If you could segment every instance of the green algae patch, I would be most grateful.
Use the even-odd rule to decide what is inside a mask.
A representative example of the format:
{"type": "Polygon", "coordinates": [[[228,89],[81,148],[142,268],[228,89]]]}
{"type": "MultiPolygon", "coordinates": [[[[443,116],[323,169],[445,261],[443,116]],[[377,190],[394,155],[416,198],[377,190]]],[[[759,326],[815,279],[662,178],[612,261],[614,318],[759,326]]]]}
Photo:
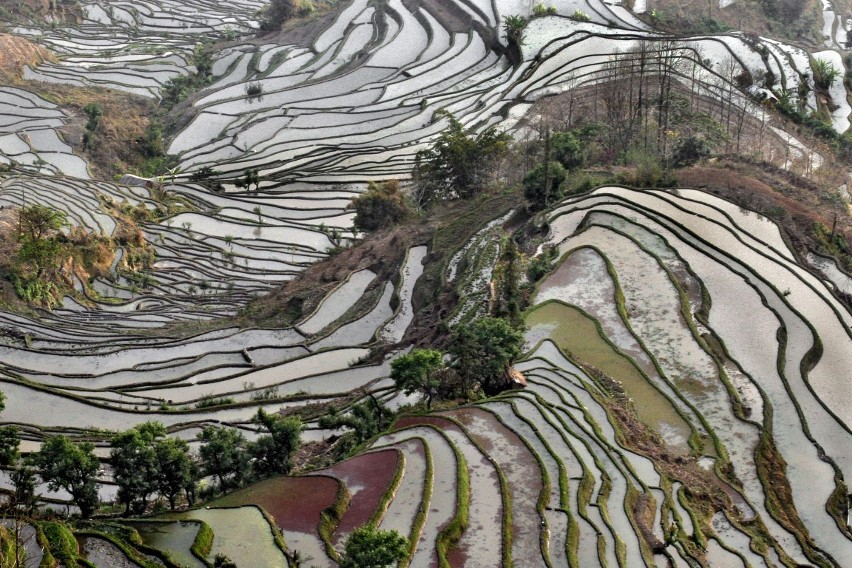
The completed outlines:
{"type": "Polygon", "coordinates": [[[597,321],[578,308],[556,301],[548,301],[530,310],[526,317],[526,323],[532,332],[542,331],[564,352],[570,357],[599,369],[608,376],[618,380],[627,396],[631,398],[637,415],[641,421],[651,427],[666,440],[668,434],[675,432],[687,440],[691,433],[691,428],[666,397],[650,383],[630,358],[621,353],[602,336],[597,321]]]}

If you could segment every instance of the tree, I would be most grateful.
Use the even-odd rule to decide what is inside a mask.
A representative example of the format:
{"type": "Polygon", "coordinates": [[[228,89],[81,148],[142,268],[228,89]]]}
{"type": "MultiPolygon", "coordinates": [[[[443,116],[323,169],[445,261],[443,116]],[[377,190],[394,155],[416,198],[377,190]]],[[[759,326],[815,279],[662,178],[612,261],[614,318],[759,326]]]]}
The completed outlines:
{"type": "Polygon", "coordinates": [[[419,205],[424,205],[436,199],[469,198],[479,190],[484,181],[485,174],[494,161],[505,153],[510,137],[507,133],[498,131],[495,127],[488,128],[476,135],[469,131],[450,113],[443,110],[437,112],[435,116],[448,120],[448,128],[440,134],[431,148],[417,152],[413,176],[416,182],[416,199],[419,205]]]}
{"type": "MultiPolygon", "coordinates": [[[[0,427],[0,467],[8,467],[16,463],[19,458],[19,448],[20,440],[17,427],[12,426],[0,427]]],[[[5,398],[2,392],[0,392],[0,413],[5,409],[5,398]]]]}
{"type": "Polygon", "coordinates": [[[566,176],[565,169],[559,162],[549,161],[547,171],[541,163],[523,177],[524,194],[532,210],[541,210],[558,200],[562,195],[561,185],[566,176]]]}
{"type": "Polygon", "coordinates": [[[110,457],[114,479],[118,487],[118,501],[125,505],[125,514],[143,514],[146,508],[149,496],[157,490],[156,480],[159,473],[159,468],[155,448],[157,441],[166,434],[165,426],[157,422],[148,422],[117,434],[113,439],[110,457]]]}
{"type": "Polygon", "coordinates": [[[359,231],[366,232],[385,229],[394,225],[405,218],[410,214],[410,210],[400,189],[398,180],[389,180],[380,184],[369,182],[367,191],[354,198],[348,208],[355,209],[354,227],[359,231]]]}
{"type": "Polygon", "coordinates": [[[66,214],[62,211],[46,206],[39,204],[34,204],[21,208],[18,213],[19,233],[19,240],[38,241],[48,236],[55,231],[60,229],[68,224],[66,214]]]}
{"type": "Polygon", "coordinates": [[[326,429],[336,429],[345,428],[353,430],[346,435],[347,439],[340,444],[340,451],[345,452],[372,438],[389,427],[395,414],[371,395],[370,399],[355,405],[345,414],[333,409],[319,420],[319,427],[326,429]]]}
{"type": "Polygon", "coordinates": [[[427,407],[431,408],[432,399],[442,394],[442,385],[437,371],[443,367],[443,352],[429,349],[415,349],[391,362],[391,378],[395,381],[397,388],[402,390],[407,395],[418,392],[427,398],[427,407]]]}
{"type": "Polygon", "coordinates": [[[492,313],[495,317],[506,318],[515,326],[521,325],[521,304],[520,287],[522,258],[514,239],[506,236],[501,244],[501,254],[500,261],[495,268],[494,273],[496,283],[492,309],[492,313]]]}
{"type": "Polygon", "coordinates": [[[11,471],[10,478],[14,489],[13,500],[15,506],[23,509],[27,514],[31,514],[35,507],[37,502],[36,495],[36,469],[28,463],[24,463],[19,465],[11,471]]]}
{"type": "Polygon", "coordinates": [[[487,395],[495,394],[503,390],[508,383],[508,371],[516,359],[521,355],[524,338],[520,330],[514,327],[506,320],[501,318],[483,317],[466,324],[459,325],[453,332],[448,352],[453,356],[453,366],[462,378],[464,383],[469,388],[476,383],[480,384],[487,395]]]}
{"type": "Polygon", "coordinates": [[[339,566],[343,568],[389,568],[407,556],[409,544],[407,539],[394,530],[387,531],[378,529],[371,525],[365,525],[356,529],[347,540],[339,566]]]}
{"type": "Polygon", "coordinates": [[[235,429],[226,427],[206,426],[197,437],[202,443],[200,453],[203,472],[207,475],[212,475],[217,477],[223,490],[227,489],[231,484],[238,485],[243,481],[248,469],[248,455],[246,451],[246,441],[243,435],[235,429]]]}
{"type": "Polygon", "coordinates": [[[168,499],[171,510],[175,509],[177,496],[184,491],[190,504],[192,503],[197,475],[197,465],[190,455],[188,443],[184,440],[171,437],[167,437],[158,441],[155,445],[157,472],[155,479],[156,487],[160,494],[168,499]]]}
{"type": "Polygon", "coordinates": [[[292,456],[299,449],[301,442],[300,438],[303,427],[301,420],[297,417],[283,417],[273,414],[266,413],[263,409],[259,409],[253,420],[269,433],[256,439],[249,447],[249,451],[254,460],[252,466],[256,474],[261,477],[278,474],[288,474],[292,467],[292,456]]]}
{"type": "Polygon", "coordinates": [[[580,140],[575,133],[570,132],[557,132],[553,134],[550,141],[552,149],[552,157],[560,163],[567,169],[572,169],[580,166],[583,162],[582,146],[580,140]]]}
{"type": "Polygon", "coordinates": [[[66,436],[56,435],[47,438],[39,451],[32,455],[32,460],[38,469],[40,476],[52,491],[63,489],[68,492],[79,509],[83,518],[88,518],[96,510],[98,503],[97,483],[96,478],[100,463],[94,453],[94,445],[89,442],[73,443],[66,436]]]}

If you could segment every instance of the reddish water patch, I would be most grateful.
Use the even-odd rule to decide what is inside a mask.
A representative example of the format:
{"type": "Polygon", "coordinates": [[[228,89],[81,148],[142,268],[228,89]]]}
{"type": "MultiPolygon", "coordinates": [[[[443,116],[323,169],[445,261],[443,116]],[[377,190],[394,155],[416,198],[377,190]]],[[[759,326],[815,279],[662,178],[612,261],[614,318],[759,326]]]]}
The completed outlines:
{"type": "Polygon", "coordinates": [[[400,460],[399,450],[389,449],[361,455],[337,464],[320,473],[334,477],[345,484],[351,495],[351,501],[334,534],[332,540],[335,545],[341,542],[356,528],[368,522],[376,510],[383,495],[387,492],[394,477],[400,460]]]}
{"type": "Polygon", "coordinates": [[[410,427],[427,424],[435,426],[444,429],[449,429],[457,427],[455,423],[445,418],[429,415],[431,416],[406,416],[399,419],[393,424],[392,429],[395,430],[399,430],[410,427]]]}
{"type": "Polygon", "coordinates": [[[273,516],[281,530],[316,534],[322,510],[334,504],[339,482],[331,477],[319,476],[307,476],[305,477],[281,477],[265,480],[216,501],[214,506],[233,506],[253,504],[260,506],[273,516]]]}

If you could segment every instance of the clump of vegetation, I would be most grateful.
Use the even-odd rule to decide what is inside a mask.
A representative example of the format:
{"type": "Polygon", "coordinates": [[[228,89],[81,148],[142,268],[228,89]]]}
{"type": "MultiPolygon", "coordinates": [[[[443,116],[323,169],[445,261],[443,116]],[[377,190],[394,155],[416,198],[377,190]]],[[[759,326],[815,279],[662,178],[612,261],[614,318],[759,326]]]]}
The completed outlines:
{"type": "Polygon", "coordinates": [[[367,524],[358,528],[348,538],[344,547],[344,551],[339,564],[341,568],[389,568],[407,557],[409,546],[407,539],[394,530],[379,530],[375,526],[367,524]]]}
{"type": "Polygon", "coordinates": [[[200,470],[203,475],[215,477],[219,482],[219,488],[224,491],[238,487],[249,480],[260,479],[273,475],[288,474],[293,466],[292,458],[300,446],[303,424],[298,417],[285,417],[275,414],[268,414],[261,408],[252,420],[262,433],[254,441],[248,442],[243,434],[234,428],[210,426],[204,427],[197,438],[202,444],[200,448],[200,470]]]}
{"type": "Polygon", "coordinates": [[[392,423],[394,416],[393,412],[374,398],[370,398],[353,406],[345,413],[333,408],[319,420],[319,426],[328,430],[345,429],[350,430],[338,440],[337,448],[338,455],[348,455],[358,448],[365,442],[371,439],[387,429],[392,423]]]}
{"type": "Polygon", "coordinates": [[[252,185],[254,185],[256,190],[259,189],[260,179],[259,170],[256,168],[250,168],[245,170],[243,178],[237,180],[235,184],[238,188],[250,190],[252,185]]]}
{"type": "Polygon", "coordinates": [[[142,514],[146,511],[149,497],[157,491],[169,501],[171,509],[175,510],[177,498],[184,491],[188,501],[192,504],[197,476],[197,466],[190,456],[188,442],[168,436],[165,427],[157,422],[148,422],[117,434],[113,439],[110,460],[115,481],[118,486],[118,501],[125,506],[125,514],[142,514]]]}
{"type": "Polygon", "coordinates": [[[505,17],[503,27],[504,35],[509,43],[513,45],[520,46],[523,42],[523,33],[528,22],[527,18],[520,15],[509,15],[505,17]]]}
{"type": "Polygon", "coordinates": [[[112,256],[101,245],[101,240],[80,229],[76,229],[66,235],[60,231],[69,225],[64,212],[39,204],[33,204],[17,210],[17,223],[5,236],[3,253],[0,257],[0,269],[12,283],[19,297],[29,304],[50,308],[58,304],[65,290],[70,287],[69,274],[65,272],[64,260],[70,258],[80,261],[84,267],[93,267],[103,262],[105,256],[112,256]]]}
{"type": "Polygon", "coordinates": [[[526,274],[529,282],[534,283],[539,281],[543,276],[552,271],[559,254],[558,248],[552,245],[548,245],[542,248],[541,253],[531,258],[527,266],[526,274]]]}
{"type": "Polygon", "coordinates": [[[391,362],[391,378],[395,381],[396,387],[407,395],[418,393],[424,396],[427,402],[427,408],[431,408],[433,399],[441,395],[446,385],[440,372],[444,367],[443,355],[440,351],[429,349],[415,349],[391,362]]]}
{"type": "Polygon", "coordinates": [[[214,558],[213,567],[216,568],[237,568],[237,565],[227,556],[223,554],[216,554],[214,558]]]}
{"type": "Polygon", "coordinates": [[[258,82],[251,82],[246,84],[245,91],[248,101],[252,102],[256,100],[262,100],[263,94],[263,87],[262,83],[258,82]]]}
{"type": "Polygon", "coordinates": [[[581,10],[577,9],[571,14],[570,18],[576,21],[583,22],[590,22],[591,20],[590,16],[581,10]]]}
{"type": "Polygon", "coordinates": [[[164,85],[162,91],[162,104],[169,108],[186,99],[191,93],[208,85],[212,79],[212,60],[211,55],[204,44],[198,44],[195,48],[191,62],[196,67],[196,73],[189,75],[181,75],[171,78],[164,85]]]}
{"type": "Polygon", "coordinates": [[[294,11],[294,5],[293,0],[271,0],[270,4],[263,9],[261,13],[261,17],[260,30],[266,32],[279,30],[282,24],[292,16],[294,11]]]}
{"type": "Polygon", "coordinates": [[[556,7],[552,6],[546,6],[542,3],[536,3],[533,8],[533,15],[537,16],[556,15],[557,11],[556,7]]]}
{"type": "Polygon", "coordinates": [[[399,180],[389,180],[381,183],[370,182],[367,191],[354,198],[349,207],[355,211],[354,226],[358,231],[369,232],[386,229],[398,223],[408,217],[411,213],[411,208],[400,189],[399,180]]]}
{"type": "Polygon", "coordinates": [[[816,58],[812,64],[813,77],[815,86],[820,89],[828,90],[835,81],[841,76],[841,72],[830,62],[820,58],[816,58]]]}
{"type": "Polygon", "coordinates": [[[103,115],[103,108],[97,103],[89,103],[84,106],[83,110],[87,117],[87,122],[85,126],[85,130],[82,141],[83,141],[83,149],[89,149],[95,146],[95,135],[103,115]]]}
{"type": "Polygon", "coordinates": [[[562,185],[566,176],[565,168],[559,162],[549,161],[547,167],[542,163],[538,165],[523,177],[524,195],[533,210],[541,210],[558,201],[563,196],[563,189],[562,185]]]}
{"type": "Polygon", "coordinates": [[[63,239],[59,230],[67,225],[67,218],[63,212],[38,204],[21,208],[18,213],[18,249],[16,257],[9,269],[17,293],[25,301],[50,307],[59,301],[55,278],[48,278],[48,272],[56,271],[63,248],[63,239]]]}
{"type": "Polygon", "coordinates": [[[620,183],[627,185],[644,188],[667,187],[674,187],[678,182],[671,172],[662,165],[658,157],[652,153],[639,150],[632,150],[625,159],[625,163],[633,167],[629,170],[622,173],[617,178],[620,183]]]}
{"type": "Polygon", "coordinates": [[[505,319],[492,317],[483,317],[466,324],[461,324],[453,331],[448,351],[453,358],[452,366],[461,378],[467,390],[471,390],[475,385],[479,385],[487,395],[497,394],[506,388],[509,383],[509,369],[521,355],[524,341],[522,332],[505,319]]]}

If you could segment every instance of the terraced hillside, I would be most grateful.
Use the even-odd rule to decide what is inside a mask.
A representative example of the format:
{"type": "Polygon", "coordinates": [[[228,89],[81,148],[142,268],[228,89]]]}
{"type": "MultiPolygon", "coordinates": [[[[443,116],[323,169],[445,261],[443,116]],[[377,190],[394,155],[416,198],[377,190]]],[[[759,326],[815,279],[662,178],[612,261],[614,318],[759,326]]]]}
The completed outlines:
{"type": "MultiPolygon", "coordinates": [[[[320,427],[318,419],[328,404],[344,414],[362,400],[380,401],[395,410],[418,400],[394,388],[390,362],[424,337],[447,332],[489,312],[505,234],[531,235],[558,251],[556,262],[532,289],[525,317],[526,354],[516,365],[527,387],[436,412],[404,413],[352,458],[295,477],[272,478],[176,516],[93,526],[76,534],[81,552],[94,566],[209,565],[220,551],[241,565],[294,566],[294,550],[311,566],[336,566],[348,535],[367,522],[409,537],[409,566],[844,566],[852,556],[847,480],[852,476],[852,314],[847,301],[852,279],[833,259],[794,249],[784,227],[757,213],[696,189],[640,190],[610,184],[561,200],[530,219],[518,191],[481,198],[448,230],[361,241],[348,204],[374,180],[409,179],[419,151],[429,148],[450,123],[447,110],[474,134],[495,126],[520,142],[535,136],[537,105],[550,96],[577,93],[583,112],[598,112],[633,77],[676,91],[720,125],[727,143],[782,175],[802,174],[817,183],[840,178],[831,239],[844,237],[849,177],[827,141],[839,146],[851,123],[844,40],[836,15],[819,50],[740,32],[678,36],[654,28],[645,3],[558,0],[550,14],[513,0],[350,1],[278,34],[257,35],[259,2],[135,1],[78,4],[79,20],[32,20],[5,30],[46,49],[0,92],[0,206],[7,211],[38,204],[65,212],[70,225],[115,245],[108,269],[92,276],[69,258],[57,270],[66,287],[58,307],[0,310],[0,389],[7,398],[1,421],[20,427],[23,452],[33,452],[53,433],[94,441],[105,458],[112,433],[155,419],[191,444],[206,425],[224,424],[256,438],[258,408],[309,417],[303,440],[329,445],[340,432],[320,427]],[[49,84],[118,91],[159,102],[174,126],[165,151],[173,161],[154,179],[97,180],[81,146],[64,135],[76,117],[49,93],[49,84]],[[255,302],[292,281],[300,296],[274,296],[277,328],[252,321],[255,302]],[[506,39],[503,23],[516,14],[529,18],[519,42],[506,39]]],[[[117,491],[108,467],[100,472],[100,497],[112,501],[117,491]]],[[[63,502],[70,495],[39,485],[43,498],[63,502]]],[[[61,529],[36,523],[27,530],[53,533],[61,529]]]]}

